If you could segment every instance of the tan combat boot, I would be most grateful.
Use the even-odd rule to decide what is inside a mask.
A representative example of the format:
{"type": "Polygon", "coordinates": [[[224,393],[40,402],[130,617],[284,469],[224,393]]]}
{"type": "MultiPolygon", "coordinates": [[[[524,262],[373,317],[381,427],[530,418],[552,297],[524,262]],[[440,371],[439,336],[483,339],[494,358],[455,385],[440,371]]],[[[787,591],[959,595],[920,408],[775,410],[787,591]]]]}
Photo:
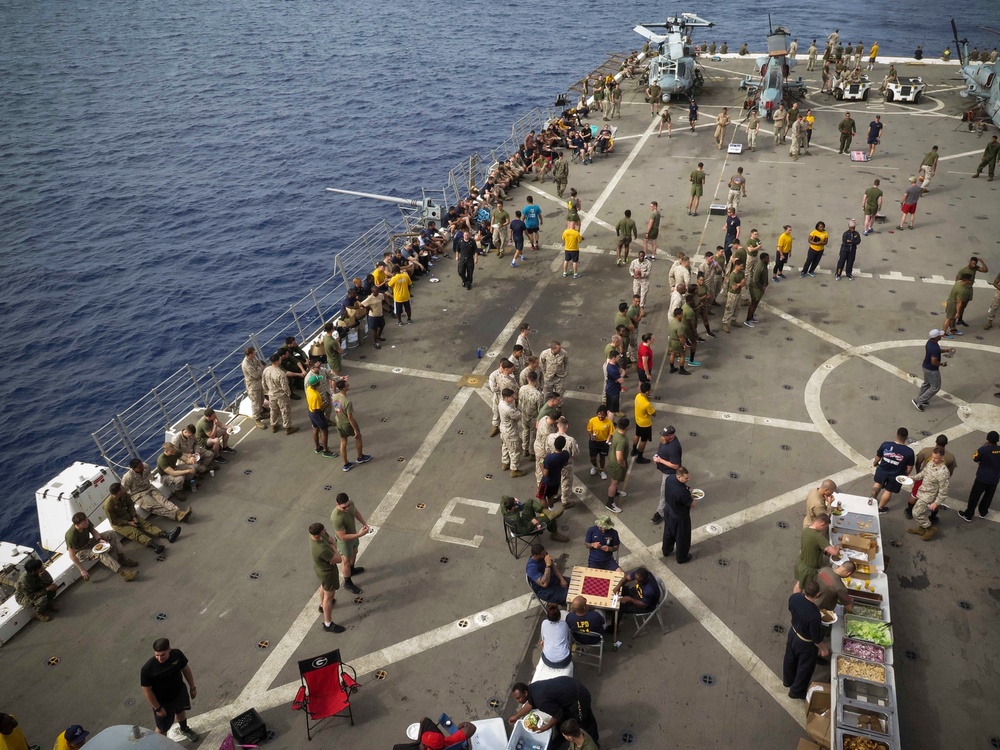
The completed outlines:
{"type": "Polygon", "coordinates": [[[938,532],[938,527],[932,526],[924,530],[922,537],[923,541],[929,541],[935,537],[938,532]]]}
{"type": "Polygon", "coordinates": [[[498,426],[493,426],[491,430],[488,435],[488,437],[494,437],[498,435],[500,431],[498,426]]]}
{"type": "Polygon", "coordinates": [[[517,478],[525,476],[529,473],[524,470],[517,470],[511,471],[510,477],[517,478]]]}
{"type": "Polygon", "coordinates": [[[176,520],[179,522],[186,522],[190,516],[192,512],[190,508],[184,510],[179,513],[176,520]]]}
{"type": "Polygon", "coordinates": [[[123,554],[118,557],[118,561],[121,566],[131,568],[138,567],[139,563],[138,562],[127,557],[127,556],[123,554]]]}
{"type": "Polygon", "coordinates": [[[138,575],[138,571],[132,570],[122,570],[118,572],[120,576],[124,581],[129,582],[135,579],[138,575]]]}
{"type": "Polygon", "coordinates": [[[287,427],[285,431],[286,435],[291,435],[297,432],[299,428],[296,426],[289,426],[291,427],[287,427]]]}

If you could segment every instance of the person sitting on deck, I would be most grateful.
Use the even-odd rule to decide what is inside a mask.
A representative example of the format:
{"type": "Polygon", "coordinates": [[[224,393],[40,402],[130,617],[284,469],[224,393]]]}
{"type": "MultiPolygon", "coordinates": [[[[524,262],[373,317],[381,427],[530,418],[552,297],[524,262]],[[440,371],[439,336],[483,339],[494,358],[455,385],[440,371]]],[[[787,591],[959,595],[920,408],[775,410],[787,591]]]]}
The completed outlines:
{"type": "Polygon", "coordinates": [[[81,577],[86,581],[90,580],[90,573],[82,564],[95,559],[128,582],[133,580],[137,575],[136,571],[123,570],[123,567],[137,567],[138,563],[125,556],[119,539],[114,531],[98,532],[93,526],[84,512],[80,511],[73,515],[72,524],[66,533],[65,538],[68,556],[76,567],[81,577]],[[95,545],[106,543],[110,546],[105,552],[94,553],[95,545]]]}
{"type": "Polygon", "coordinates": [[[229,446],[229,437],[228,426],[221,421],[213,408],[209,407],[203,411],[203,417],[196,423],[196,439],[202,448],[212,451],[217,461],[221,453],[233,454],[237,451],[229,446]]]}
{"type": "Polygon", "coordinates": [[[15,601],[23,607],[31,607],[35,610],[34,618],[45,623],[51,620],[50,612],[59,611],[60,607],[55,602],[56,593],[59,587],[55,584],[50,574],[44,570],[42,562],[35,558],[31,558],[25,564],[24,571],[20,576],[15,584],[14,595],[15,601]]]}
{"type": "Polygon", "coordinates": [[[526,565],[526,572],[531,586],[538,598],[545,602],[561,605],[566,603],[568,592],[568,584],[557,565],[541,544],[537,543],[531,546],[531,555],[526,565]]]}
{"type": "Polygon", "coordinates": [[[172,494],[179,493],[185,490],[187,486],[196,488],[196,471],[193,454],[181,454],[177,447],[171,443],[163,443],[162,451],[157,460],[157,467],[160,473],[162,485],[172,494]]]}
{"type": "Polygon", "coordinates": [[[109,489],[110,494],[104,501],[104,510],[115,532],[123,536],[153,549],[156,554],[162,554],[164,547],[154,540],[161,538],[167,539],[171,544],[175,542],[181,533],[181,527],[177,526],[170,534],[138,516],[134,503],[128,493],[124,491],[120,483],[113,483],[109,489]]]}
{"type": "Polygon", "coordinates": [[[190,509],[182,510],[163,495],[160,490],[153,486],[150,477],[150,473],[142,460],[138,458],[131,460],[129,469],[123,476],[121,482],[123,487],[137,505],[150,513],[178,521],[186,521],[191,513],[190,509]]]}
{"type": "Polygon", "coordinates": [[[658,583],[645,567],[638,567],[634,571],[627,573],[614,589],[614,593],[623,593],[619,601],[620,605],[619,612],[623,614],[639,614],[651,612],[659,602],[661,594],[658,583]]]}
{"type": "Polygon", "coordinates": [[[203,475],[210,470],[215,462],[225,464],[229,461],[200,444],[197,438],[197,429],[195,425],[189,423],[181,431],[175,435],[171,442],[178,452],[182,461],[192,464],[199,475],[203,475]]]}
{"type": "Polygon", "coordinates": [[[503,517],[513,532],[520,536],[547,529],[554,541],[566,542],[570,539],[558,531],[557,524],[557,518],[563,513],[563,507],[548,509],[538,500],[533,498],[525,503],[511,496],[502,496],[503,517]]]}

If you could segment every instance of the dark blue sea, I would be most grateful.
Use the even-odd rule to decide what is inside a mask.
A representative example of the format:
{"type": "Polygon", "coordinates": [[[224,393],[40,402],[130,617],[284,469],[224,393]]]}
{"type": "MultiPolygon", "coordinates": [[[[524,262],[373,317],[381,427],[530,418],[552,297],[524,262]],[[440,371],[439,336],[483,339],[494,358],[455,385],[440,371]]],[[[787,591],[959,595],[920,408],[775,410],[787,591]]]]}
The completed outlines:
{"type": "Polygon", "coordinates": [[[949,42],[951,13],[974,44],[991,47],[999,41],[977,27],[999,24],[997,0],[955,0],[944,17],[929,0],[758,3],[711,0],[676,8],[657,2],[540,1],[351,3],[335,0],[131,1],[7,0],[0,4],[0,356],[0,474],[6,487],[0,506],[0,539],[33,545],[38,538],[33,492],[75,460],[99,460],[89,433],[183,364],[215,362],[332,271],[332,256],[378,220],[398,218],[393,206],[325,194],[330,185],[416,197],[420,187],[441,188],[448,168],[475,150],[487,151],[509,134],[511,123],[534,106],[546,104],[612,52],[638,48],[643,40],[630,30],[635,23],[661,21],[669,12],[691,10],[718,24],[704,38],[762,49],[768,14],[799,37],[801,47],[839,27],[843,40],[879,41],[884,54],[910,54],[917,42],[935,56],[949,42]]]}

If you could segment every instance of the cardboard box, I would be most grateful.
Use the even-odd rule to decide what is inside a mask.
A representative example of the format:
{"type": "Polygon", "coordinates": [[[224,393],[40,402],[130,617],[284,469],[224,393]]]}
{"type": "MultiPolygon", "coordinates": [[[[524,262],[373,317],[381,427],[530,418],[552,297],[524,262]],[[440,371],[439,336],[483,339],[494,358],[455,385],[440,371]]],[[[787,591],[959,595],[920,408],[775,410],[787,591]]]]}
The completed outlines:
{"type": "Polygon", "coordinates": [[[804,739],[800,739],[796,747],[796,750],[823,750],[822,746],[810,740],[804,739]]]}
{"type": "Polygon", "coordinates": [[[857,535],[845,534],[841,538],[839,544],[843,549],[847,549],[862,553],[866,556],[868,560],[874,560],[878,552],[878,545],[877,540],[867,539],[857,535]]]}
{"type": "Polygon", "coordinates": [[[830,742],[832,718],[832,695],[830,683],[814,683],[810,685],[809,699],[806,711],[806,732],[812,740],[825,750],[829,750],[831,746],[830,742]]]}

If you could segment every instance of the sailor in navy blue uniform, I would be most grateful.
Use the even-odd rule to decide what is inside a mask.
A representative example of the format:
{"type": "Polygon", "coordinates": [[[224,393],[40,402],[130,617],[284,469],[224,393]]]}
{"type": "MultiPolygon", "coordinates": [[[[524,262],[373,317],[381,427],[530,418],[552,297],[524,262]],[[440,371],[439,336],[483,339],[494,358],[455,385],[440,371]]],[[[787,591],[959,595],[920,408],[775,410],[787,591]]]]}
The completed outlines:
{"type": "Polygon", "coordinates": [[[829,658],[830,650],[823,642],[821,628],[822,624],[820,610],[816,602],[819,597],[819,584],[815,581],[809,581],[805,585],[802,593],[792,594],[789,599],[788,607],[791,614],[791,628],[788,634],[783,664],[783,685],[789,689],[788,696],[794,699],[805,699],[808,687],[811,680],[818,656],[829,658]]]}

